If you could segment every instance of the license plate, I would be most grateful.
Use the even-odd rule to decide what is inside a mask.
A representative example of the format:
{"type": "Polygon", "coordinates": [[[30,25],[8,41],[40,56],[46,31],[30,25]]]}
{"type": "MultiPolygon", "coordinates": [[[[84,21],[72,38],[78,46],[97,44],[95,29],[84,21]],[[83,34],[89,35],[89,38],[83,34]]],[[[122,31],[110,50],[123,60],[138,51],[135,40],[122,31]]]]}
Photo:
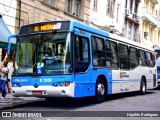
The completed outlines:
{"type": "Polygon", "coordinates": [[[32,95],[42,96],[42,91],[32,91],[32,95]]]}

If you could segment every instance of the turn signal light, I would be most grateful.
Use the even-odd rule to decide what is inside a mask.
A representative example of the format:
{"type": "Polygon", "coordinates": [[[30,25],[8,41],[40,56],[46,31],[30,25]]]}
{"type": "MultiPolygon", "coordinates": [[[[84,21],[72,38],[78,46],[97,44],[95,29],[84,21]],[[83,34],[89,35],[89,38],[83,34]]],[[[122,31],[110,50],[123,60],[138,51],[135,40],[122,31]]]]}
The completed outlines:
{"type": "Polygon", "coordinates": [[[70,84],[71,83],[67,81],[65,84],[67,85],[65,86],[69,86],[70,84]]]}

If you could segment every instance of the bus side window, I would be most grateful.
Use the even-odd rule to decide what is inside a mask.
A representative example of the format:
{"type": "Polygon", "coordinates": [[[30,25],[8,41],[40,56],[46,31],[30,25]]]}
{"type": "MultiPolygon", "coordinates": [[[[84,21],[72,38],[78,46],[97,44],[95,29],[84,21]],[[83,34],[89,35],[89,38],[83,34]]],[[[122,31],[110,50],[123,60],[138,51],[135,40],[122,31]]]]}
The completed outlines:
{"type": "Polygon", "coordinates": [[[119,54],[120,68],[123,69],[130,69],[129,62],[129,54],[128,51],[129,53],[128,46],[126,45],[119,44],[119,54]]]}
{"type": "Polygon", "coordinates": [[[106,64],[108,68],[117,69],[119,68],[118,61],[118,55],[117,51],[118,53],[117,44],[118,43],[106,40],[105,42],[106,50],[106,64]]]}
{"type": "Polygon", "coordinates": [[[136,48],[132,48],[131,46],[130,51],[130,66],[132,69],[138,66],[139,63],[137,53],[137,49],[136,48]]]}
{"type": "Polygon", "coordinates": [[[150,55],[153,55],[149,52],[146,52],[147,64],[147,66],[152,67],[153,67],[152,56],[150,55]]]}
{"type": "Polygon", "coordinates": [[[140,56],[140,60],[139,58],[140,62],[140,65],[145,66],[146,66],[146,54],[144,50],[139,50],[140,56]]]}
{"type": "Polygon", "coordinates": [[[102,38],[97,37],[93,36],[92,37],[92,49],[93,63],[94,67],[106,67],[105,56],[105,48],[104,39],[102,38]]]}

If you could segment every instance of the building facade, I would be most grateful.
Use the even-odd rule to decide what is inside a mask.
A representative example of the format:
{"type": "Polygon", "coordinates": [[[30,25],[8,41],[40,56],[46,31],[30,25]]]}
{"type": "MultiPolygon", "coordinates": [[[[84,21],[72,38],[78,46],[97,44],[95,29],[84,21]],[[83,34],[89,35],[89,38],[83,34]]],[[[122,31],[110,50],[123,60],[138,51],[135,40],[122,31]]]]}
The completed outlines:
{"type": "Polygon", "coordinates": [[[90,0],[19,0],[17,3],[17,8],[21,11],[17,11],[17,17],[19,16],[20,18],[20,20],[16,25],[18,28],[19,24],[22,25],[43,21],[63,20],[75,20],[83,22],[87,24],[88,24],[88,22],[90,14],[90,0]]]}
{"type": "MultiPolygon", "coordinates": [[[[0,0],[0,15],[1,15],[4,22],[7,26],[10,32],[13,34],[15,33],[15,29],[16,17],[16,0],[0,0]]],[[[4,58],[6,53],[6,49],[4,49],[0,48],[0,63],[2,62],[3,58],[4,58]]],[[[2,32],[1,33],[5,32],[5,30],[1,29],[2,32]]],[[[1,34],[1,38],[3,38],[2,35],[4,34],[1,34]]],[[[0,41],[4,41],[5,40],[0,40],[0,41]]]]}
{"type": "Polygon", "coordinates": [[[91,7],[90,15],[90,19],[91,25],[98,27],[101,29],[108,31],[111,31],[117,34],[121,35],[122,33],[122,28],[124,21],[123,6],[122,2],[124,1],[120,0],[104,0],[106,1],[102,0],[91,0],[91,2],[90,9],[91,7]]]}
{"type": "Polygon", "coordinates": [[[140,13],[139,15],[141,1],[139,0],[125,0],[125,4],[124,2],[125,8],[124,6],[125,10],[124,12],[125,14],[124,21],[123,34],[124,37],[134,41],[140,43],[140,30],[139,32],[140,24],[140,13]]]}
{"type": "Polygon", "coordinates": [[[7,26],[13,35],[15,33],[15,29],[16,15],[16,2],[18,1],[14,0],[0,0],[0,15],[2,15],[3,19],[5,22],[7,26]]]}
{"type": "Polygon", "coordinates": [[[160,11],[159,10],[159,0],[143,0],[141,6],[141,26],[140,30],[141,34],[141,40],[143,44],[148,46],[149,47],[159,46],[160,44],[159,42],[160,38],[158,34],[159,34],[158,31],[158,24],[160,17],[158,15],[160,11]]]}
{"type": "Polygon", "coordinates": [[[18,28],[22,25],[43,21],[62,20],[76,20],[92,26],[97,27],[106,31],[111,32],[118,35],[148,46],[149,47],[160,46],[160,4],[159,0],[0,0],[0,12],[9,28],[12,33],[18,33],[18,28]]]}

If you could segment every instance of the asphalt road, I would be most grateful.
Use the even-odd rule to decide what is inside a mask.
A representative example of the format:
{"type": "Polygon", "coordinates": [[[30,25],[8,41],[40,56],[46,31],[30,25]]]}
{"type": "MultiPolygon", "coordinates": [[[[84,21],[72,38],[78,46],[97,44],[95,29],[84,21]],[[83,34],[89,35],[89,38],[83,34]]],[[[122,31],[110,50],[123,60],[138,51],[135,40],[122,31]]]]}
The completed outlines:
{"type": "MultiPolygon", "coordinates": [[[[91,119],[89,118],[96,119],[103,119],[107,116],[109,120],[117,119],[120,120],[124,120],[124,119],[128,120],[129,117],[134,116],[130,119],[139,119],[139,117],[143,120],[149,119],[158,120],[160,119],[160,88],[155,89],[147,91],[146,95],[141,95],[140,96],[138,92],[124,93],[122,94],[108,95],[106,99],[103,103],[96,104],[92,97],[88,98],[75,99],[73,100],[59,99],[55,101],[51,102],[41,101],[33,104],[21,106],[21,108],[16,108],[8,110],[9,112],[22,113],[24,114],[37,113],[37,116],[48,117],[44,119],[50,120],[50,119],[57,119],[78,119],[76,118],[83,119],[91,119]],[[150,116],[156,116],[158,115],[158,117],[154,118],[150,116]]],[[[36,118],[40,120],[45,118],[38,118],[36,118]]],[[[23,119],[21,118],[15,118],[18,119],[23,119]]]]}

